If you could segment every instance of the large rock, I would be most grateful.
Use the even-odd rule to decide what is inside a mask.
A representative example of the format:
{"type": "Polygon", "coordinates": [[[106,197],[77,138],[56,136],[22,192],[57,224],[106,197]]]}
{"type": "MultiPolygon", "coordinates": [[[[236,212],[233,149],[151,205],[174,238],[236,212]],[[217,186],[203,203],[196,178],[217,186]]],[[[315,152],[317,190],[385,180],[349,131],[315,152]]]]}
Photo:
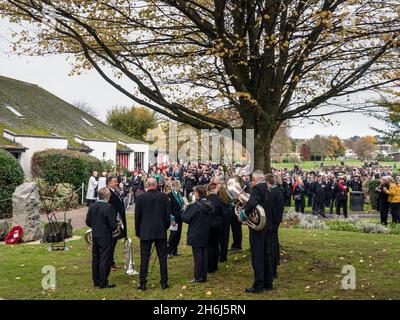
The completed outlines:
{"type": "Polygon", "coordinates": [[[23,231],[22,241],[25,242],[35,241],[41,239],[42,233],[40,226],[39,199],[39,192],[37,184],[33,183],[25,183],[17,187],[12,197],[13,207],[13,225],[18,225],[22,227],[23,231]]]}

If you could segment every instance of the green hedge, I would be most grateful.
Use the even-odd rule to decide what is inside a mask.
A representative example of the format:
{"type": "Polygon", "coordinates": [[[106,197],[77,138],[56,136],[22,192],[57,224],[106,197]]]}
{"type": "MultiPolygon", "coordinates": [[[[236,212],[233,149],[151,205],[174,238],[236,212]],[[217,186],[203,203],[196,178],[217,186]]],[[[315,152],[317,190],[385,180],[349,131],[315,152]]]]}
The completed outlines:
{"type": "Polygon", "coordinates": [[[380,184],[380,180],[376,179],[374,180],[370,180],[368,183],[368,191],[370,198],[370,203],[371,207],[373,210],[377,210],[378,208],[378,194],[375,190],[380,184]]]}
{"type": "Polygon", "coordinates": [[[0,218],[6,218],[11,216],[12,210],[12,201],[3,201],[11,198],[17,186],[21,185],[24,181],[24,173],[22,168],[19,162],[8,152],[4,150],[0,149],[0,218]]]}
{"type": "Polygon", "coordinates": [[[49,149],[45,151],[35,153],[32,158],[32,164],[31,168],[33,177],[42,179],[51,186],[55,186],[59,184],[70,184],[77,190],[83,183],[87,184],[93,170],[94,171],[98,171],[101,175],[101,172],[110,170],[110,163],[103,161],[101,161],[94,157],[80,152],[68,150],[49,149]]]}

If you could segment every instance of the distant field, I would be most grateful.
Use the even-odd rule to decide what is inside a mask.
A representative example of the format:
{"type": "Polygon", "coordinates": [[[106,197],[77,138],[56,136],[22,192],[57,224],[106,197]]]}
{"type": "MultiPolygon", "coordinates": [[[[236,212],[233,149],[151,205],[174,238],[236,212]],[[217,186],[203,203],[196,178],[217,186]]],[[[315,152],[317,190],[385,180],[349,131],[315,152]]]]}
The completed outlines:
{"type": "MultiPolygon", "coordinates": [[[[307,161],[299,165],[302,169],[309,170],[317,168],[321,168],[320,167],[321,162],[307,161]]],[[[296,164],[294,163],[275,163],[274,162],[273,167],[279,169],[287,168],[289,169],[293,169],[296,164]]],[[[357,166],[363,166],[364,162],[356,160],[346,160],[344,165],[357,166]]],[[[399,168],[400,166],[400,162],[380,162],[379,164],[382,166],[391,166],[393,167],[396,163],[396,167],[399,168]]],[[[340,160],[336,161],[328,160],[330,161],[323,161],[324,165],[332,166],[333,165],[341,165],[341,161],[340,160]]]]}

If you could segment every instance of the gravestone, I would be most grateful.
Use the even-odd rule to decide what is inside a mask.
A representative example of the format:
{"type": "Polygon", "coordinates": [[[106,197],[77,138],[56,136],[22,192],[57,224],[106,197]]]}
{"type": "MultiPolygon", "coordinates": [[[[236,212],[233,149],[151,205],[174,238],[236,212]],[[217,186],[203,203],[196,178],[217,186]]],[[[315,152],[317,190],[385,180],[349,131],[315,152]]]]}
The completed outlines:
{"type": "Polygon", "coordinates": [[[42,233],[40,226],[39,199],[39,194],[38,185],[34,183],[25,183],[17,187],[12,197],[13,207],[13,225],[18,225],[22,227],[23,231],[22,241],[25,242],[35,241],[41,239],[42,233]]]}

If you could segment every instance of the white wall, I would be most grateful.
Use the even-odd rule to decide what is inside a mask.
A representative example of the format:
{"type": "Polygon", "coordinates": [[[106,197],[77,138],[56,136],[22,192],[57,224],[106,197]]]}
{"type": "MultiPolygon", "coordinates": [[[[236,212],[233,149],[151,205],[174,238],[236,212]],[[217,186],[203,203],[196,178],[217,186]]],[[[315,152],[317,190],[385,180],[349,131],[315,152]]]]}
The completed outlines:
{"type": "Polygon", "coordinates": [[[144,154],[144,169],[147,173],[149,165],[149,145],[147,144],[129,144],[122,141],[119,142],[124,145],[125,145],[134,151],[134,152],[130,154],[129,161],[129,171],[133,171],[137,169],[134,165],[135,153],[138,152],[143,152],[144,154]]]}
{"type": "Polygon", "coordinates": [[[34,153],[45,150],[50,149],[67,149],[68,143],[68,139],[53,138],[47,137],[43,138],[38,136],[30,137],[14,135],[5,131],[3,132],[4,137],[10,140],[20,143],[24,147],[28,149],[21,154],[20,162],[26,176],[31,177],[31,159],[34,153]]]}
{"type": "Polygon", "coordinates": [[[94,150],[89,154],[101,160],[109,161],[110,160],[114,162],[112,163],[116,163],[116,155],[117,143],[115,142],[109,141],[100,141],[84,140],[78,137],[75,137],[75,141],[79,143],[83,143],[89,147],[94,150]],[[105,152],[105,157],[103,157],[103,156],[105,152]]]}

